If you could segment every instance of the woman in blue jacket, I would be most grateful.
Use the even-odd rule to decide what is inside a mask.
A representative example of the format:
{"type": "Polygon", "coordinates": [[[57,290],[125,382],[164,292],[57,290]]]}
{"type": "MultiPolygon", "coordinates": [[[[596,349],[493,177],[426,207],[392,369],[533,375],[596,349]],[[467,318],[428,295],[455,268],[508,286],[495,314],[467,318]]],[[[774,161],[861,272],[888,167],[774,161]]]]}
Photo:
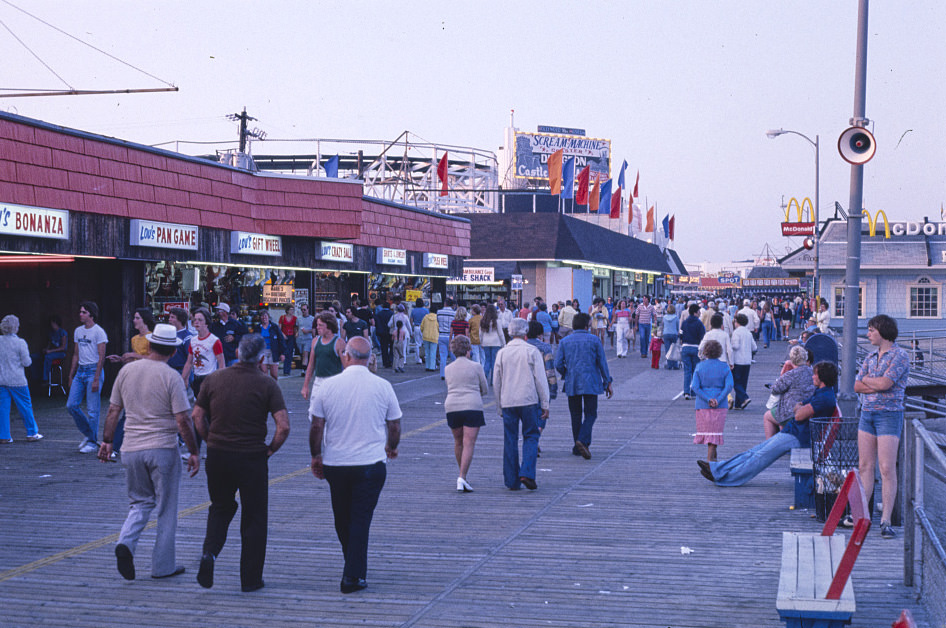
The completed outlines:
{"type": "Polygon", "coordinates": [[[695,415],[697,431],[694,437],[694,444],[707,444],[707,462],[717,461],[717,446],[723,444],[723,432],[728,409],[727,398],[733,387],[732,373],[727,363],[720,359],[723,352],[721,344],[714,340],[709,340],[704,344],[703,352],[707,359],[699,363],[694,371],[690,389],[695,398],[695,415]]]}

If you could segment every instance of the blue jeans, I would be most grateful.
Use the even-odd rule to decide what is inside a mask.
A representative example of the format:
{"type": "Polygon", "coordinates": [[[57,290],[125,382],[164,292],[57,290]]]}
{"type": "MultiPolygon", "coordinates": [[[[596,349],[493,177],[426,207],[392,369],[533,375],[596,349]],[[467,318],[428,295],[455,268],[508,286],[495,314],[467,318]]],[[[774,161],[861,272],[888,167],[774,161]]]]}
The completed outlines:
{"type": "Polygon", "coordinates": [[[430,371],[437,370],[437,344],[438,343],[424,340],[423,343],[424,349],[425,369],[430,371]]]}
{"type": "Polygon", "coordinates": [[[292,336],[286,336],[284,348],[285,356],[283,371],[285,375],[290,375],[293,360],[296,349],[296,338],[293,334],[292,336]]]}
{"type": "Polygon", "coordinates": [[[597,418],[598,396],[593,394],[587,394],[583,395],[574,395],[568,396],[568,404],[570,413],[573,437],[573,441],[579,441],[588,447],[591,443],[593,426],[597,418]]]}
{"type": "Polygon", "coordinates": [[[508,407],[502,409],[502,414],[504,429],[503,473],[505,487],[512,489],[517,489],[521,486],[519,478],[524,477],[535,479],[539,436],[538,421],[541,415],[539,403],[528,406],[508,407]],[[520,466],[518,446],[518,429],[520,421],[523,439],[522,452],[522,462],[520,466]]]}
{"type": "Polygon", "coordinates": [[[639,323],[638,327],[641,353],[642,357],[646,357],[648,355],[650,340],[651,328],[651,324],[639,323]]]}
{"type": "Polygon", "coordinates": [[[496,357],[500,348],[497,346],[482,346],[483,361],[484,370],[488,383],[492,386],[492,381],[493,373],[496,357]]]}
{"type": "Polygon", "coordinates": [[[472,344],[471,347],[470,359],[476,363],[483,364],[483,360],[481,348],[481,345],[476,344],[472,344]]]}
{"type": "MultiPolygon", "coordinates": [[[[43,361],[42,380],[44,383],[49,381],[51,366],[52,368],[52,362],[56,360],[65,360],[66,352],[53,352],[44,355],[43,361]]],[[[65,365],[63,365],[62,369],[65,369],[65,365]]],[[[63,375],[62,379],[64,379],[63,375]]]]}
{"type": "Polygon", "coordinates": [[[775,336],[775,327],[772,321],[767,319],[761,323],[761,330],[762,339],[764,347],[768,347],[771,341],[775,336]]]}
{"type": "Polygon", "coordinates": [[[94,444],[98,444],[98,432],[101,397],[102,381],[99,382],[99,391],[92,392],[92,384],[95,376],[96,364],[88,366],[79,366],[75,376],[72,381],[67,404],[67,408],[74,420],[77,427],[84,437],[94,444]],[[84,399],[86,403],[88,415],[83,412],[81,408],[84,399]]]}
{"type": "MultiPolygon", "coordinates": [[[[669,348],[677,341],[678,335],[664,335],[663,340],[664,345],[663,348],[665,356],[669,355],[669,348]]],[[[676,361],[672,361],[668,359],[666,363],[666,368],[675,370],[680,368],[680,364],[676,361]]]]}
{"type": "Polygon", "coordinates": [[[698,351],[698,347],[694,346],[683,346],[681,352],[681,360],[683,364],[684,378],[684,395],[692,395],[690,388],[693,374],[697,364],[699,363],[698,351]]]}
{"type": "Polygon", "coordinates": [[[438,335],[438,351],[440,359],[440,363],[439,370],[441,378],[444,378],[445,374],[445,367],[449,361],[453,361],[454,357],[449,348],[449,335],[438,335]]]}
{"type": "Polygon", "coordinates": [[[737,364],[732,367],[732,372],[734,384],[734,403],[735,407],[739,407],[749,398],[747,392],[747,386],[751,364],[737,364]]]}
{"type": "Polygon", "coordinates": [[[5,440],[11,438],[10,424],[11,402],[15,404],[24,424],[28,437],[37,434],[38,429],[34,416],[31,403],[31,399],[28,386],[0,386],[0,439],[5,440]]]}
{"type": "Polygon", "coordinates": [[[386,464],[382,461],[373,464],[356,466],[324,466],[325,478],[329,484],[336,532],[343,549],[344,561],[343,576],[351,579],[366,578],[367,572],[367,552],[370,526],[374,511],[386,478],[386,464]]]}
{"type": "Polygon", "coordinates": [[[791,449],[801,447],[801,443],[795,435],[781,432],[750,449],[724,461],[710,463],[710,469],[718,486],[741,486],[753,478],[783,455],[790,453],[791,449]]]}

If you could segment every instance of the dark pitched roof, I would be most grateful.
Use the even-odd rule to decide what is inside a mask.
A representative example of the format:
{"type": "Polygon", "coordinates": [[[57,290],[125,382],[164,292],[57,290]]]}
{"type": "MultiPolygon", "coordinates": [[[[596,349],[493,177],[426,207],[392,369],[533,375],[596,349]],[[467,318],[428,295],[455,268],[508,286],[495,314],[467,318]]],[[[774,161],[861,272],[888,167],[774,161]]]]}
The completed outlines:
{"type": "Polygon", "coordinates": [[[670,257],[670,262],[671,270],[677,270],[673,274],[684,276],[688,276],[688,272],[685,270],[685,266],[678,254],[675,250],[667,248],[664,253],[670,257]]]}
{"type": "Polygon", "coordinates": [[[746,277],[752,279],[761,278],[789,278],[789,273],[779,266],[755,266],[750,271],[746,277]]]}
{"type": "Polygon", "coordinates": [[[559,214],[506,213],[502,214],[468,214],[471,221],[471,259],[508,260],[573,260],[628,269],[670,274],[672,270],[658,247],[652,244],[614,232],[582,220],[559,214]]]}

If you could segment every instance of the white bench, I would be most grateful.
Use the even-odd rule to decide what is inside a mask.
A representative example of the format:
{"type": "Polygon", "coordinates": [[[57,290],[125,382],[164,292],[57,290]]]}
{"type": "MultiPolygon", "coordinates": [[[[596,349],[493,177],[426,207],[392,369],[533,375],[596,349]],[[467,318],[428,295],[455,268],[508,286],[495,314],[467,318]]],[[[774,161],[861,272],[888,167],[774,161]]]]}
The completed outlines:
{"type": "Polygon", "coordinates": [[[782,560],[776,609],[788,628],[839,628],[849,623],[856,608],[854,592],[849,576],[871,524],[868,514],[866,497],[857,470],[852,470],[848,474],[821,534],[783,532],[782,560]],[[856,524],[847,542],[842,534],[834,533],[848,503],[856,524]]]}

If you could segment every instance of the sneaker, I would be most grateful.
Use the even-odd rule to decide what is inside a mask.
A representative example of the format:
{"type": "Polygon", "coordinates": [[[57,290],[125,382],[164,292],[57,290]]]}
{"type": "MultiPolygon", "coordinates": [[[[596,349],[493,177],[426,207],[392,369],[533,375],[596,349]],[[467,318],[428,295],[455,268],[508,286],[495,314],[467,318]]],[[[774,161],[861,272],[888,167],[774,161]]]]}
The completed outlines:
{"type": "Polygon", "coordinates": [[[841,527],[849,528],[853,528],[855,523],[852,515],[848,514],[843,517],[839,523],[841,527]]]}
{"type": "Polygon", "coordinates": [[[885,522],[881,522],[880,529],[880,533],[882,538],[887,539],[891,539],[896,538],[896,533],[890,524],[885,522]]]}
{"type": "Polygon", "coordinates": [[[31,442],[39,441],[43,438],[42,434],[36,433],[38,434],[30,435],[26,436],[26,441],[31,442]]]}
{"type": "Polygon", "coordinates": [[[6,438],[8,439],[0,439],[0,444],[11,444],[15,441],[11,438],[6,438]]]}
{"type": "Polygon", "coordinates": [[[80,443],[78,447],[80,451],[87,445],[89,444],[89,440],[88,438],[84,438],[80,443]]]}
{"type": "Polygon", "coordinates": [[[84,454],[97,452],[98,446],[90,442],[88,442],[79,449],[79,453],[84,453],[84,454]]]}

